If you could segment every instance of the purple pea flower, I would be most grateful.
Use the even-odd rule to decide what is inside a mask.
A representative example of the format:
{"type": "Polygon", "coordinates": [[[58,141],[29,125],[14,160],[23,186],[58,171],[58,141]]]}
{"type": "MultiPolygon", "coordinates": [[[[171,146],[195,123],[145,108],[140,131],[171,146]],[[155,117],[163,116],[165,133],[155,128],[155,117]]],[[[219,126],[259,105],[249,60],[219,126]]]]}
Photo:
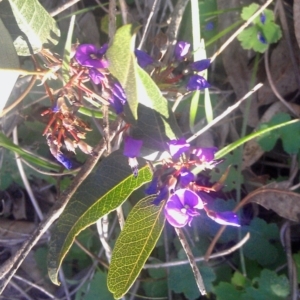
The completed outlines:
{"type": "Polygon", "coordinates": [[[195,175],[190,171],[186,168],[183,168],[180,173],[180,178],[179,183],[180,181],[180,186],[183,188],[189,185],[190,183],[191,182],[195,180],[195,175]]]}
{"type": "Polygon", "coordinates": [[[91,68],[89,71],[89,76],[92,81],[97,85],[101,83],[104,80],[105,76],[95,68],[91,68]]]}
{"type": "Polygon", "coordinates": [[[178,62],[179,61],[183,60],[186,55],[188,54],[190,46],[190,43],[184,41],[180,41],[175,45],[174,54],[175,58],[178,62]]]}
{"type": "Polygon", "coordinates": [[[153,201],[152,204],[157,205],[159,205],[161,201],[168,199],[170,192],[168,187],[166,186],[165,186],[161,188],[158,195],[157,196],[153,201]]]}
{"type": "Polygon", "coordinates": [[[175,227],[184,227],[187,223],[190,227],[193,217],[200,215],[196,209],[203,209],[204,205],[201,199],[197,194],[192,191],[185,189],[179,189],[169,198],[165,206],[164,211],[166,218],[171,225],[175,227]]]}
{"type": "Polygon", "coordinates": [[[198,72],[200,72],[208,68],[210,64],[211,60],[209,59],[202,59],[204,60],[197,61],[192,63],[191,66],[192,69],[198,72]]]}
{"type": "Polygon", "coordinates": [[[268,43],[265,37],[262,32],[259,31],[257,34],[257,39],[263,44],[268,44],[268,43]]]}
{"type": "Polygon", "coordinates": [[[145,68],[149,65],[151,65],[154,61],[154,59],[149,55],[145,52],[141,50],[137,49],[134,51],[137,59],[138,63],[141,68],[145,68]]]}
{"type": "Polygon", "coordinates": [[[186,142],[187,141],[183,138],[178,139],[180,140],[172,140],[168,143],[169,149],[169,151],[171,155],[174,159],[178,159],[182,153],[189,150],[190,148],[190,144],[186,142]]]}
{"type": "Polygon", "coordinates": [[[138,175],[138,162],[136,158],[137,157],[140,155],[140,150],[142,146],[143,142],[142,140],[136,140],[129,136],[126,136],[124,140],[124,148],[123,155],[128,157],[128,161],[129,165],[130,166],[135,177],[139,176],[138,175]]]}
{"type": "Polygon", "coordinates": [[[187,84],[186,87],[188,91],[202,90],[206,88],[209,88],[211,85],[207,82],[205,78],[199,75],[192,75],[189,79],[187,84]]]}
{"type": "Polygon", "coordinates": [[[134,139],[132,137],[128,136],[126,136],[124,140],[124,148],[123,155],[128,157],[131,158],[137,157],[140,155],[140,151],[143,144],[143,141],[134,139]]]}
{"type": "Polygon", "coordinates": [[[107,44],[103,45],[99,50],[95,45],[91,44],[83,44],[78,46],[76,50],[75,57],[78,63],[83,66],[97,68],[107,68],[108,66],[108,62],[103,56],[105,53],[107,49],[107,44]]]}
{"type": "Polygon", "coordinates": [[[206,210],[207,214],[207,216],[216,222],[222,225],[229,225],[233,226],[240,227],[238,216],[233,212],[229,211],[221,212],[215,212],[210,210],[206,210]]]}
{"type": "Polygon", "coordinates": [[[122,111],[123,113],[123,107],[127,101],[127,100],[124,89],[122,88],[121,84],[117,81],[116,80],[113,84],[113,85],[109,99],[108,99],[111,104],[114,108],[117,114],[120,114],[122,111]]]}
{"type": "Polygon", "coordinates": [[[263,11],[260,15],[260,20],[263,25],[265,24],[266,20],[266,16],[264,12],[263,11]]]}
{"type": "Polygon", "coordinates": [[[152,180],[148,186],[145,190],[145,193],[148,195],[152,195],[157,194],[158,190],[158,177],[153,177],[152,180]]]}
{"type": "Polygon", "coordinates": [[[209,147],[207,148],[197,148],[192,151],[192,155],[193,154],[198,157],[198,159],[202,162],[211,162],[213,161],[215,157],[215,153],[217,152],[218,148],[214,147],[209,147]]]}
{"type": "Polygon", "coordinates": [[[205,30],[210,31],[214,29],[214,24],[211,20],[210,22],[207,22],[205,26],[205,30]]]}
{"type": "Polygon", "coordinates": [[[60,162],[66,169],[70,170],[72,168],[72,164],[70,160],[61,153],[57,153],[55,157],[59,163],[60,162]]]}
{"type": "Polygon", "coordinates": [[[210,87],[211,85],[207,82],[205,78],[199,75],[192,75],[189,80],[186,86],[186,89],[189,91],[203,90],[210,87]]]}

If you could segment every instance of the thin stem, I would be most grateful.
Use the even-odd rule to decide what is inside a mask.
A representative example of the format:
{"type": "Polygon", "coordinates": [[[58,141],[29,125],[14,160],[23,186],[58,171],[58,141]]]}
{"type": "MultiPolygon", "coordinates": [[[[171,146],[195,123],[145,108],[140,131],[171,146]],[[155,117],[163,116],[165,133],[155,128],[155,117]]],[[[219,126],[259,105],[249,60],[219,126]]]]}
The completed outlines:
{"type": "Polygon", "coordinates": [[[187,140],[188,143],[192,141],[199,136],[205,132],[210,128],[220,121],[241,105],[241,103],[249,97],[260,88],[264,85],[261,83],[259,83],[242,98],[233,105],[227,108],[222,114],[217,117],[203,128],[197,132],[188,139],[187,140]]]}
{"type": "Polygon", "coordinates": [[[202,295],[206,295],[206,292],[203,280],[199,270],[196,264],[195,259],[194,257],[187,241],[182,230],[179,228],[174,227],[174,228],[183,248],[184,249],[187,256],[193,272],[196,282],[196,283],[201,294],[202,295]]]}
{"type": "MultiPolygon", "coordinates": [[[[215,253],[209,256],[209,259],[214,259],[228,255],[232,253],[241,247],[248,241],[250,237],[250,233],[247,233],[243,239],[235,245],[234,246],[230,248],[217,253],[215,253]]],[[[177,266],[184,265],[189,263],[189,260],[183,260],[179,261],[169,262],[164,263],[154,264],[145,264],[143,268],[145,269],[149,269],[154,268],[154,269],[159,268],[176,267],[177,266]]],[[[205,256],[201,256],[203,257],[197,257],[195,258],[195,262],[199,262],[207,260],[205,256]]]]}

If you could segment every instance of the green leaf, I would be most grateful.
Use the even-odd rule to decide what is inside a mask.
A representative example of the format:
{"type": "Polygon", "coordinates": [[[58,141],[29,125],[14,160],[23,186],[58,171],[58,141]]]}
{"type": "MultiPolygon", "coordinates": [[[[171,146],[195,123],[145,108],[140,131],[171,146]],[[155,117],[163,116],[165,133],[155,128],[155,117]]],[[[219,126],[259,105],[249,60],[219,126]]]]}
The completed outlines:
{"type": "Polygon", "coordinates": [[[259,41],[258,36],[259,32],[261,32],[261,31],[258,26],[250,26],[242,31],[238,36],[237,39],[241,42],[241,46],[245,49],[247,50],[252,49],[257,52],[262,53],[264,53],[268,48],[270,46],[259,41]]]}
{"type": "Polygon", "coordinates": [[[227,299],[234,300],[239,300],[241,299],[242,291],[240,290],[236,290],[234,286],[233,285],[226,282],[220,282],[215,288],[215,293],[217,297],[217,300],[229,300],[227,299]]]}
{"type": "Polygon", "coordinates": [[[145,183],[151,181],[152,175],[147,166],[141,168],[137,178],[134,177],[126,159],[119,151],[115,151],[103,160],[95,172],[89,175],[87,179],[85,180],[72,198],[55,226],[49,248],[48,271],[50,279],[56,284],[58,284],[57,273],[62,261],[69,250],[75,238],[81,231],[95,222],[104,215],[114,210],[124,202],[132,192],[145,183]]]}
{"type": "Polygon", "coordinates": [[[0,112],[0,116],[10,95],[13,88],[18,77],[18,74],[14,73],[10,73],[1,71],[2,68],[16,69],[19,68],[19,60],[10,35],[0,18],[0,47],[1,51],[0,60],[0,82],[4,82],[6,83],[1,85],[1,91],[0,112]]]}
{"type": "MultiPolygon", "coordinates": [[[[169,287],[176,293],[184,293],[185,297],[191,300],[199,298],[200,294],[199,290],[195,281],[195,279],[190,265],[183,265],[170,268],[169,272],[168,283],[169,287]]],[[[209,293],[212,289],[212,283],[216,278],[215,274],[212,268],[198,264],[204,283],[205,288],[209,293]]]]}
{"type": "Polygon", "coordinates": [[[112,45],[108,50],[106,54],[109,62],[109,70],[120,82],[124,89],[128,100],[129,109],[125,109],[126,118],[132,125],[132,133],[134,137],[143,140],[142,156],[152,155],[153,151],[161,151],[165,150],[165,141],[176,138],[176,136],[181,136],[176,120],[169,106],[168,102],[162,95],[158,87],[152,79],[143,69],[139,67],[134,56],[135,28],[131,25],[125,25],[118,30],[114,38],[112,45]]]}
{"type": "Polygon", "coordinates": [[[279,231],[277,225],[273,223],[268,224],[263,220],[258,218],[254,218],[251,222],[249,226],[244,226],[243,230],[250,232],[251,236],[249,241],[243,246],[244,250],[244,255],[250,259],[258,261],[263,266],[269,265],[275,262],[278,257],[278,251],[276,247],[270,241],[279,239],[279,231]]]}
{"type": "Polygon", "coordinates": [[[156,244],[157,241],[161,234],[165,221],[163,209],[164,205],[163,200],[158,206],[151,204],[155,197],[151,196],[143,199],[134,207],[128,216],[124,228],[116,242],[112,257],[108,275],[108,287],[116,299],[121,298],[130,288],[136,279],[156,244]]]}
{"type": "Polygon", "coordinates": [[[33,163],[41,167],[47,168],[52,170],[59,171],[60,167],[58,164],[56,164],[49,162],[44,159],[39,157],[24,150],[20,147],[16,145],[8,138],[2,133],[0,133],[0,146],[1,146],[18,154],[23,158],[29,162],[33,163]]]}
{"type": "Polygon", "coordinates": [[[110,292],[108,291],[106,282],[107,278],[107,274],[100,270],[97,270],[97,271],[91,281],[86,283],[76,294],[76,296],[75,300],[82,300],[80,299],[89,300],[99,300],[99,296],[101,295],[101,300],[112,300],[114,299],[110,292]]]}
{"type": "MultiPolygon", "coordinates": [[[[262,53],[266,51],[270,44],[275,43],[280,39],[282,35],[280,27],[276,24],[274,22],[275,17],[273,11],[266,9],[264,11],[266,22],[263,24],[260,19],[260,15],[253,20],[253,26],[249,27],[244,30],[239,34],[238,39],[241,43],[242,47],[245,49],[252,49],[255,51],[262,53]],[[268,44],[261,43],[258,39],[258,33],[262,33],[268,44]]],[[[259,4],[253,3],[247,7],[243,8],[241,15],[242,19],[246,21],[259,9],[259,4]]]]}
{"type": "Polygon", "coordinates": [[[295,254],[293,254],[293,259],[296,265],[297,271],[297,282],[300,283],[300,251],[299,251],[295,254]]]}
{"type": "MultiPolygon", "coordinates": [[[[263,150],[268,151],[272,150],[276,143],[279,137],[281,138],[284,150],[290,154],[294,154],[298,153],[300,146],[300,123],[295,123],[290,125],[279,128],[278,129],[262,135],[258,138],[258,142],[260,146],[261,146],[263,150]]],[[[263,123],[260,127],[261,129],[265,129],[288,122],[291,118],[289,114],[283,113],[279,113],[274,116],[269,122],[263,123]]]]}
{"type": "MultiPolygon", "coordinates": [[[[48,44],[50,43],[56,45],[60,36],[60,32],[56,24],[56,22],[43,7],[37,0],[9,0],[10,5],[17,23],[21,31],[26,34],[33,49],[34,53],[38,53],[42,48],[44,44],[48,44]]],[[[14,40],[14,44],[17,51],[18,55],[22,56],[26,56],[30,55],[30,52],[26,42],[20,35],[14,40]]]]}
{"type": "Polygon", "coordinates": [[[289,282],[286,276],[282,275],[278,276],[276,272],[270,270],[264,269],[261,273],[260,277],[253,280],[253,286],[246,288],[246,294],[241,298],[246,300],[250,299],[261,300],[269,299],[276,300],[285,299],[289,294],[289,282]],[[258,288],[257,286],[258,283],[258,288]]]}

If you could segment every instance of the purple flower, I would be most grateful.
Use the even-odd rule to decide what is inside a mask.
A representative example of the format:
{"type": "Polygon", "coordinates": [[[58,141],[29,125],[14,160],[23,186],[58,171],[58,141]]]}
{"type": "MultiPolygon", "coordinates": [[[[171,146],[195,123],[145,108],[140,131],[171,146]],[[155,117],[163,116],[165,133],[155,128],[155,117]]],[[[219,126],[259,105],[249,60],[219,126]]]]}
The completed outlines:
{"type": "Polygon", "coordinates": [[[183,41],[179,41],[175,46],[174,52],[175,58],[175,59],[179,61],[183,60],[184,57],[188,54],[190,46],[190,43],[183,41]]]}
{"type": "Polygon", "coordinates": [[[265,37],[262,32],[259,31],[257,34],[257,39],[263,44],[268,44],[268,43],[265,37]]]}
{"type": "Polygon", "coordinates": [[[158,177],[153,177],[152,180],[146,189],[145,192],[148,195],[152,195],[157,193],[158,191],[158,177]]]}
{"type": "Polygon", "coordinates": [[[214,24],[211,20],[210,22],[206,23],[205,28],[205,30],[210,31],[214,29],[214,24]]]}
{"type": "Polygon", "coordinates": [[[180,181],[180,186],[183,188],[189,185],[190,183],[191,182],[195,180],[195,177],[193,173],[186,168],[183,168],[180,173],[180,178],[179,183],[180,181]]]}
{"type": "Polygon", "coordinates": [[[114,108],[117,114],[120,114],[122,111],[123,113],[123,107],[127,101],[127,100],[124,89],[122,88],[121,84],[117,81],[116,80],[113,84],[111,95],[109,99],[109,101],[114,108]]]}
{"type": "Polygon", "coordinates": [[[194,62],[191,64],[191,68],[196,71],[200,72],[208,68],[210,64],[211,59],[205,59],[198,61],[194,62]]]}
{"type": "Polygon", "coordinates": [[[104,75],[95,68],[91,68],[89,71],[89,76],[93,82],[97,85],[101,83],[105,77],[104,75]]]}
{"type": "Polygon", "coordinates": [[[189,79],[189,80],[186,87],[188,91],[202,90],[206,88],[209,88],[211,85],[207,82],[205,78],[199,75],[192,75],[189,79]]]}
{"type": "Polygon", "coordinates": [[[72,164],[70,160],[61,153],[57,153],[55,157],[59,163],[60,162],[67,170],[68,168],[68,170],[72,168],[72,164]]]}
{"type": "Polygon", "coordinates": [[[187,141],[183,138],[178,139],[180,140],[172,140],[168,143],[169,149],[169,151],[171,155],[174,159],[178,159],[182,153],[189,150],[190,148],[190,144],[186,142],[187,141]]]}
{"type": "Polygon", "coordinates": [[[183,227],[187,224],[191,225],[192,219],[200,213],[195,209],[203,209],[204,205],[201,199],[197,194],[192,191],[185,189],[179,189],[169,198],[165,206],[164,210],[166,218],[171,225],[175,227],[183,227]]]}
{"type": "Polygon", "coordinates": [[[108,64],[107,60],[102,57],[105,53],[107,49],[107,45],[106,44],[99,49],[94,45],[92,44],[83,44],[78,46],[76,50],[75,57],[77,61],[80,65],[88,67],[101,68],[107,68],[108,64]]]}
{"type": "Polygon", "coordinates": [[[157,205],[159,205],[161,201],[168,199],[169,195],[169,190],[167,186],[165,186],[161,188],[158,195],[157,196],[153,201],[152,204],[157,205]]]}
{"type": "Polygon", "coordinates": [[[135,51],[134,51],[139,65],[141,68],[145,68],[149,65],[153,63],[153,58],[145,52],[141,50],[136,49],[135,51]]]}
{"type": "Polygon", "coordinates": [[[197,156],[201,162],[212,162],[214,160],[214,156],[218,149],[215,147],[211,147],[207,148],[197,148],[192,151],[192,155],[193,154],[197,156]]]}
{"type": "Polygon", "coordinates": [[[215,212],[210,210],[206,210],[207,214],[207,216],[216,222],[222,225],[228,225],[240,227],[238,216],[234,213],[230,211],[220,212],[215,212]]]}
{"type": "Polygon", "coordinates": [[[134,139],[132,137],[128,136],[126,136],[124,140],[124,148],[123,155],[128,157],[130,158],[134,158],[139,156],[140,155],[140,151],[143,144],[143,141],[134,139]]]}
{"type": "Polygon", "coordinates": [[[262,24],[265,24],[266,20],[266,16],[264,12],[263,11],[260,15],[260,20],[262,24]]]}

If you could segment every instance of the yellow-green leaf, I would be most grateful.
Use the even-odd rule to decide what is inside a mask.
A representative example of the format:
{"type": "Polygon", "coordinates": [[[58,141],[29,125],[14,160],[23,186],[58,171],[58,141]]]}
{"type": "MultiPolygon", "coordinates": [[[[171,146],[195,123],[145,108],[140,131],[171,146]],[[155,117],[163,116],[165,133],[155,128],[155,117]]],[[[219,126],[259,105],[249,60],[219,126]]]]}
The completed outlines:
{"type": "Polygon", "coordinates": [[[62,215],[60,217],[53,231],[49,247],[48,266],[49,277],[55,284],[59,284],[57,277],[58,270],[65,256],[69,250],[76,236],[83,230],[95,222],[104,215],[114,210],[124,202],[132,192],[145,183],[150,181],[152,177],[150,169],[146,166],[141,168],[137,178],[134,177],[126,159],[118,150],[103,160],[95,172],[91,173],[83,183],[71,199],[62,215]]]}
{"type": "Polygon", "coordinates": [[[143,199],[132,209],[126,221],[124,228],[119,237],[116,243],[113,251],[112,258],[108,274],[108,287],[116,299],[121,298],[130,288],[136,279],[156,244],[157,241],[161,234],[165,221],[163,210],[164,204],[162,201],[159,206],[151,204],[154,198],[155,197],[151,196],[143,199]]]}
{"type": "Polygon", "coordinates": [[[9,0],[10,8],[5,0],[1,5],[0,14],[6,27],[13,37],[16,50],[18,55],[25,56],[31,55],[27,43],[21,35],[22,31],[26,35],[34,52],[35,53],[39,52],[45,44],[57,44],[59,39],[60,33],[55,21],[37,0],[9,0]]]}

